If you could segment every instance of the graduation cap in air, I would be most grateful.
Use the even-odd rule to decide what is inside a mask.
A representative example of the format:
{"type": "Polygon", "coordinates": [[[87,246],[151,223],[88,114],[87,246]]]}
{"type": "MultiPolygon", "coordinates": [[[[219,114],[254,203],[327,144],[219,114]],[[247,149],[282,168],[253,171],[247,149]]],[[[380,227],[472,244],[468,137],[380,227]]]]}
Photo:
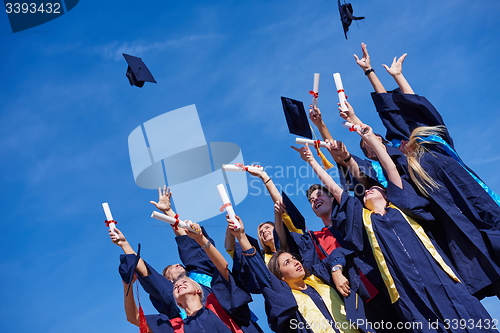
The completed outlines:
{"type": "Polygon", "coordinates": [[[356,17],[352,15],[353,13],[353,9],[351,3],[345,3],[345,0],[343,5],[340,0],[338,0],[338,4],[341,20],[346,40],[347,38],[347,32],[353,20],[361,20],[365,18],[366,17],[356,17]]]}
{"type": "Polygon", "coordinates": [[[302,102],[281,96],[281,100],[286,120],[290,133],[294,134],[311,139],[312,139],[312,134],[306,113],[302,102]]]}
{"type": "Polygon", "coordinates": [[[157,83],[149,70],[141,58],[125,54],[123,55],[128,64],[126,75],[129,80],[130,84],[138,87],[142,87],[146,81],[148,82],[157,83]]]}
{"type": "Polygon", "coordinates": [[[120,255],[120,260],[119,273],[123,281],[128,284],[127,292],[126,295],[128,295],[132,284],[131,283],[134,277],[135,272],[140,256],[141,245],[139,243],[138,246],[137,254],[135,257],[131,255],[120,255]]]}

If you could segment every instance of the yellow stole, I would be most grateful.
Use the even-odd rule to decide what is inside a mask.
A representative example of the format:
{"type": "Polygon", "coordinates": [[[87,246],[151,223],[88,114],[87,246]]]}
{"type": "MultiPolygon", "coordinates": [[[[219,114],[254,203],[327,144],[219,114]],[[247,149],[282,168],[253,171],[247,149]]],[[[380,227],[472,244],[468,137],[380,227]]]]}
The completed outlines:
{"type": "Polygon", "coordinates": [[[286,226],[290,232],[294,232],[299,234],[303,234],[303,231],[300,229],[296,228],[296,227],[293,223],[293,222],[287,213],[283,213],[282,216],[283,221],[286,226]]]}
{"type": "MultiPolygon", "coordinates": [[[[312,275],[307,278],[304,281],[308,286],[314,288],[322,298],[327,308],[331,314],[337,325],[339,332],[352,333],[359,333],[358,329],[353,329],[349,328],[352,327],[346,317],[345,307],[343,302],[336,291],[332,287],[322,282],[317,276],[312,275]]],[[[330,333],[335,331],[311,298],[299,290],[292,289],[292,292],[298,305],[299,311],[305,319],[310,329],[316,333],[330,333]]]]}
{"type": "MultiPolygon", "coordinates": [[[[372,212],[370,210],[363,208],[363,222],[378,267],[389,293],[392,303],[395,303],[400,297],[384,257],[383,253],[375,236],[371,219],[372,212]]],[[[441,256],[434,246],[422,227],[422,226],[410,217],[405,214],[398,208],[392,204],[389,204],[388,207],[398,210],[412,228],[422,243],[431,255],[444,271],[454,280],[458,282],[461,282],[450,267],[446,264],[441,256]]]]}

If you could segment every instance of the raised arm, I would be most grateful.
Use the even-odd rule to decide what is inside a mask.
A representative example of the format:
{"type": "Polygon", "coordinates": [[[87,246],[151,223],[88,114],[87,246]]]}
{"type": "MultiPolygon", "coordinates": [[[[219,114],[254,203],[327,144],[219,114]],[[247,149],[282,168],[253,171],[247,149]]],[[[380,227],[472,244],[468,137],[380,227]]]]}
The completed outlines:
{"type": "MultiPolygon", "coordinates": [[[[135,254],[136,256],[136,253],[130,245],[126,239],[124,235],[119,229],[115,228],[114,231],[116,232],[112,232],[110,228],[109,233],[112,242],[117,245],[120,246],[125,254],[135,254]]],[[[136,271],[140,276],[144,277],[149,275],[148,270],[142,258],[140,258],[137,265],[136,270],[136,271]]]]}
{"type": "Polygon", "coordinates": [[[327,148],[333,157],[334,155],[336,160],[340,160],[339,164],[340,164],[346,167],[353,177],[355,177],[358,181],[360,183],[367,188],[369,188],[370,184],[368,179],[365,174],[361,171],[358,164],[355,159],[353,159],[351,154],[347,149],[345,145],[342,141],[337,141],[329,146],[327,148]]]}
{"type": "MultiPolygon", "coordinates": [[[[138,327],[140,326],[139,312],[134,298],[133,288],[129,289],[129,285],[123,282],[124,292],[124,304],[127,321],[132,324],[138,327]]],[[[133,284],[137,278],[135,276],[131,283],[133,284]]],[[[150,332],[149,326],[147,331],[150,332]]]]}
{"type": "Polygon", "coordinates": [[[387,92],[385,88],[375,73],[375,71],[371,65],[370,61],[370,57],[368,53],[367,46],[365,43],[361,43],[362,54],[362,58],[360,60],[356,54],[354,54],[354,59],[355,57],[357,63],[363,71],[369,80],[376,93],[385,93],[387,92]]]}
{"type": "Polygon", "coordinates": [[[323,139],[324,140],[329,139],[327,140],[333,141],[334,140],[326,125],[325,124],[322,119],[322,114],[319,108],[315,107],[311,107],[309,110],[309,118],[318,129],[323,139]]]}
{"type": "MultiPolygon", "coordinates": [[[[165,185],[164,184],[164,188],[160,187],[158,189],[158,195],[159,197],[158,202],[150,201],[150,203],[154,205],[157,209],[161,211],[165,214],[171,217],[175,217],[176,213],[172,210],[170,200],[171,202],[171,197],[172,193],[170,192],[170,188],[165,185]]],[[[176,236],[180,236],[186,234],[183,228],[172,228],[176,236]]]]}
{"type": "Polygon", "coordinates": [[[396,166],[391,158],[387,152],[386,148],[382,142],[375,136],[370,126],[365,125],[358,132],[366,143],[371,146],[377,156],[379,161],[386,172],[389,180],[393,183],[400,188],[403,188],[403,183],[396,166]]]}
{"type": "Polygon", "coordinates": [[[286,213],[286,208],[281,200],[275,202],[274,209],[275,230],[278,235],[280,242],[280,249],[285,251],[289,251],[288,244],[288,240],[287,238],[283,220],[283,214],[286,213]]]}
{"type": "MultiPolygon", "coordinates": [[[[205,252],[216,267],[220,274],[227,280],[229,279],[229,274],[228,263],[222,255],[211,243],[205,236],[202,232],[198,233],[191,232],[190,230],[186,229],[186,233],[189,237],[193,239],[203,248],[205,252]]],[[[198,224],[194,223],[190,226],[196,230],[201,230],[201,228],[198,224]]]]}
{"type": "Polygon", "coordinates": [[[260,178],[263,182],[273,201],[274,202],[281,200],[281,195],[277,188],[276,187],[272,179],[263,169],[263,171],[247,170],[247,172],[253,176],[260,178]]]}
{"type": "Polygon", "coordinates": [[[291,148],[298,152],[301,158],[309,164],[317,175],[320,180],[323,184],[333,195],[338,202],[340,202],[343,190],[331,177],[314,158],[309,148],[308,143],[303,147],[299,148],[291,146],[291,148]]]}
{"type": "Polygon", "coordinates": [[[382,65],[387,71],[393,77],[400,88],[403,94],[414,94],[413,90],[406,79],[402,73],[402,65],[407,55],[405,52],[400,58],[394,57],[394,58],[390,68],[385,64],[382,65]]]}

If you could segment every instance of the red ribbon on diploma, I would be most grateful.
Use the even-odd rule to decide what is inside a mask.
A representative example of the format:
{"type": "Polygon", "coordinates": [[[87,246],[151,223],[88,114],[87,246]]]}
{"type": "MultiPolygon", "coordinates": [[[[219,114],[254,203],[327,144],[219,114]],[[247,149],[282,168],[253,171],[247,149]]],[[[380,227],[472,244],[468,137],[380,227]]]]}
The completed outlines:
{"type": "Polygon", "coordinates": [[[241,163],[235,163],[235,165],[241,168],[245,171],[248,171],[248,167],[241,163]]]}
{"type": "Polygon", "coordinates": [[[345,93],[344,89],[339,89],[341,90],[337,90],[337,93],[343,92],[345,96],[346,99],[348,99],[348,97],[345,93]]]}
{"type": "Polygon", "coordinates": [[[105,226],[109,228],[109,224],[112,223],[117,224],[118,222],[114,220],[106,220],[103,222],[107,225],[105,226]]]}
{"type": "Polygon", "coordinates": [[[313,91],[309,91],[309,95],[310,93],[313,97],[318,98],[319,94],[318,93],[313,91]]]}
{"type": "Polygon", "coordinates": [[[173,229],[178,230],[178,225],[180,221],[178,218],[180,216],[177,214],[176,213],[174,217],[176,221],[175,222],[172,226],[172,228],[175,228],[173,229]]]}
{"type": "Polygon", "coordinates": [[[354,132],[357,130],[353,127],[355,127],[354,123],[349,129],[350,132],[354,132]]]}
{"type": "Polygon", "coordinates": [[[230,203],[227,203],[220,207],[220,212],[223,212],[224,211],[226,207],[231,206],[233,205],[229,202],[230,203]]]}

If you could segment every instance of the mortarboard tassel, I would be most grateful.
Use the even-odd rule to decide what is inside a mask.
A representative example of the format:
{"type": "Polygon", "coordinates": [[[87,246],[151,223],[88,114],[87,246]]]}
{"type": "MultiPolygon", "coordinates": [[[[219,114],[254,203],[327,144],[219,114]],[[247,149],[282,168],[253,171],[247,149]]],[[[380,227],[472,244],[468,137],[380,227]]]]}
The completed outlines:
{"type": "Polygon", "coordinates": [[[333,167],[333,165],[324,155],[319,148],[320,140],[316,140],[314,145],[316,149],[318,155],[321,159],[322,163],[324,169],[327,170],[333,167]]]}
{"type": "Polygon", "coordinates": [[[141,305],[139,305],[139,323],[140,333],[148,333],[147,323],[143,309],[141,305]]]}

